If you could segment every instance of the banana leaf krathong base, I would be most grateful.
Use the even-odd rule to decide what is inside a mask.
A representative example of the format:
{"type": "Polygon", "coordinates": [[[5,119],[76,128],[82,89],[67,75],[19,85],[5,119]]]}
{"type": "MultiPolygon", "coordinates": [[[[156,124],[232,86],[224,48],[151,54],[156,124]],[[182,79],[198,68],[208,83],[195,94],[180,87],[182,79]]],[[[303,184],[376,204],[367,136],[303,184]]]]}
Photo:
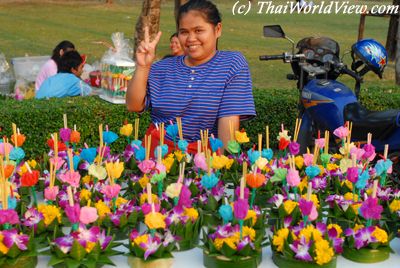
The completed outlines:
{"type": "Polygon", "coordinates": [[[305,262],[298,260],[290,258],[288,258],[280,254],[273,252],[272,261],[273,259],[274,264],[280,268],[335,268],[336,266],[336,257],[332,258],[332,260],[328,263],[321,265],[320,265],[316,263],[309,262],[305,262]]]}
{"type": "Polygon", "coordinates": [[[256,268],[260,264],[262,259],[262,255],[261,253],[257,255],[251,256],[243,257],[236,261],[233,260],[226,257],[222,255],[210,255],[209,256],[208,251],[203,251],[203,263],[205,267],[210,268],[227,268],[225,267],[234,268],[256,268]]]}
{"type": "Polygon", "coordinates": [[[9,260],[1,264],[0,267],[5,268],[35,268],[37,265],[38,261],[38,257],[36,256],[21,256],[19,257],[18,257],[14,260],[11,261],[9,260]]]}
{"type": "Polygon", "coordinates": [[[135,268],[168,268],[172,267],[173,263],[173,258],[163,258],[152,260],[146,261],[142,259],[137,257],[129,256],[128,259],[128,263],[130,267],[135,268]]]}
{"type": "Polygon", "coordinates": [[[388,247],[380,247],[376,249],[364,248],[359,249],[359,250],[351,248],[345,247],[344,246],[342,256],[345,258],[355,262],[362,263],[374,263],[381,262],[387,260],[390,256],[391,251],[390,247],[386,246],[388,247]]]}

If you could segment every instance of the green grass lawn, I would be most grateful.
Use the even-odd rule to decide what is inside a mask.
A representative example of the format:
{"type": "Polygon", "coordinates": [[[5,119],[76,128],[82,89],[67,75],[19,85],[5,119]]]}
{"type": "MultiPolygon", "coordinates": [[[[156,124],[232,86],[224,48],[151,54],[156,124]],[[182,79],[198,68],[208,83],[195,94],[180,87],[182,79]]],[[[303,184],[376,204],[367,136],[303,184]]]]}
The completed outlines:
{"type": "MultiPolygon", "coordinates": [[[[73,41],[80,52],[88,55],[90,62],[101,59],[106,47],[92,43],[97,40],[110,41],[111,32],[122,31],[128,37],[133,37],[136,20],[141,9],[141,1],[118,1],[110,6],[101,3],[102,1],[66,1],[59,3],[32,0],[34,1],[11,1],[0,3],[0,50],[9,58],[27,55],[49,55],[56,44],[60,41],[66,39],[73,41]]],[[[235,1],[216,1],[223,16],[223,35],[219,43],[219,48],[225,50],[237,50],[242,52],[249,62],[253,79],[254,86],[258,88],[287,88],[294,87],[294,82],[285,80],[286,73],[290,72],[290,66],[279,62],[259,62],[258,56],[264,54],[277,54],[290,50],[290,44],[282,39],[265,39],[262,35],[263,25],[272,24],[280,24],[291,38],[296,41],[307,36],[329,36],[338,41],[341,46],[341,53],[348,51],[357,38],[359,15],[331,15],[279,14],[275,15],[267,14],[257,14],[255,6],[247,16],[232,15],[232,7],[235,1]]],[[[163,35],[158,48],[159,58],[168,53],[169,37],[175,28],[173,17],[173,1],[163,1],[162,7],[161,28],[163,35]]],[[[368,17],[366,24],[365,37],[374,38],[385,44],[389,19],[368,17]]],[[[382,81],[372,75],[367,76],[365,86],[382,86],[389,87],[394,85],[394,64],[390,62],[382,81]]],[[[385,4],[392,1],[374,1],[385,4]]],[[[344,57],[348,63],[350,56],[344,57]]],[[[287,1],[274,1],[275,4],[287,1]]],[[[349,78],[343,81],[350,82],[349,78]]]]}

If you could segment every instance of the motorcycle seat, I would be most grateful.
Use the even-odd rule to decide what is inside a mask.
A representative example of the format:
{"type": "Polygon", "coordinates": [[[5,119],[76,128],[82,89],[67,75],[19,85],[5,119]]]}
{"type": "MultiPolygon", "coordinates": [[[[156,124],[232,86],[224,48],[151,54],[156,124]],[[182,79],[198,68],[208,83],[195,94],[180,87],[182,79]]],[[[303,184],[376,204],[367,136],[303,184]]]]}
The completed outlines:
{"type": "Polygon", "coordinates": [[[368,133],[372,133],[372,136],[379,139],[385,139],[395,128],[400,127],[400,110],[373,111],[368,110],[357,102],[349,104],[344,107],[344,117],[345,121],[349,121],[353,122],[352,137],[356,139],[366,139],[368,133]]]}

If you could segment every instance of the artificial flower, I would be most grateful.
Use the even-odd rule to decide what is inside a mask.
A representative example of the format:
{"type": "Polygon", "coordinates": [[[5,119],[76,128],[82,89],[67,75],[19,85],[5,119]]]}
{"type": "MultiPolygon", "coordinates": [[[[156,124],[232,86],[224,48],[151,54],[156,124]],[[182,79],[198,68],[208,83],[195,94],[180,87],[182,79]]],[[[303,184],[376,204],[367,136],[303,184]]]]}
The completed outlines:
{"type": "Polygon", "coordinates": [[[57,220],[59,224],[60,222],[61,224],[61,214],[60,210],[57,206],[53,205],[38,204],[38,211],[42,214],[44,218],[44,222],[46,226],[50,225],[54,220],[57,220]]]}
{"type": "Polygon", "coordinates": [[[120,178],[122,173],[124,170],[124,163],[122,162],[116,161],[118,162],[107,162],[106,164],[106,168],[107,172],[111,178],[116,179],[120,178]]]}
{"type": "Polygon", "coordinates": [[[165,217],[164,215],[158,212],[152,212],[145,215],[145,223],[149,229],[164,229],[166,228],[165,217]]]}
{"type": "Polygon", "coordinates": [[[132,124],[124,124],[120,129],[120,134],[124,136],[129,137],[131,134],[132,136],[133,128],[132,124]]]}
{"type": "Polygon", "coordinates": [[[84,224],[89,224],[95,222],[98,218],[97,209],[93,207],[85,206],[81,208],[79,218],[80,222],[84,224]]]}
{"type": "Polygon", "coordinates": [[[254,189],[254,188],[258,188],[263,185],[266,180],[266,178],[263,174],[259,173],[250,173],[246,175],[246,182],[250,187],[254,189]]]}
{"type": "Polygon", "coordinates": [[[243,128],[241,131],[235,131],[235,138],[238,143],[246,143],[250,141],[250,140],[247,135],[247,134],[244,130],[243,128]]]}

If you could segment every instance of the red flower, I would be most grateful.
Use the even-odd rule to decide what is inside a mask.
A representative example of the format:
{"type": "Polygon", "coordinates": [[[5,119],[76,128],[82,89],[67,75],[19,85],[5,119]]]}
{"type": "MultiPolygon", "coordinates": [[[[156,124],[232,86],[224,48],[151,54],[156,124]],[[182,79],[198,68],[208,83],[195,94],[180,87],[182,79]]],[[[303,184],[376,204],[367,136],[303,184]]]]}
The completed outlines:
{"type": "Polygon", "coordinates": [[[26,187],[30,187],[36,185],[38,181],[40,173],[36,170],[32,170],[32,172],[26,172],[22,175],[21,182],[21,186],[26,187]]]}
{"type": "Polygon", "coordinates": [[[81,138],[80,133],[77,131],[72,131],[70,137],[70,142],[75,143],[79,143],[81,138]]]}
{"type": "Polygon", "coordinates": [[[279,150],[285,150],[288,145],[289,145],[290,141],[291,140],[286,140],[286,139],[282,137],[281,139],[280,137],[279,144],[279,150]]]}
{"type": "MultiPolygon", "coordinates": [[[[58,142],[58,149],[59,153],[60,151],[64,151],[68,148],[66,146],[63,142],[59,141],[58,142]]],[[[49,139],[48,141],[47,139],[47,143],[49,147],[53,150],[54,150],[54,141],[53,139],[49,139]]]]}

